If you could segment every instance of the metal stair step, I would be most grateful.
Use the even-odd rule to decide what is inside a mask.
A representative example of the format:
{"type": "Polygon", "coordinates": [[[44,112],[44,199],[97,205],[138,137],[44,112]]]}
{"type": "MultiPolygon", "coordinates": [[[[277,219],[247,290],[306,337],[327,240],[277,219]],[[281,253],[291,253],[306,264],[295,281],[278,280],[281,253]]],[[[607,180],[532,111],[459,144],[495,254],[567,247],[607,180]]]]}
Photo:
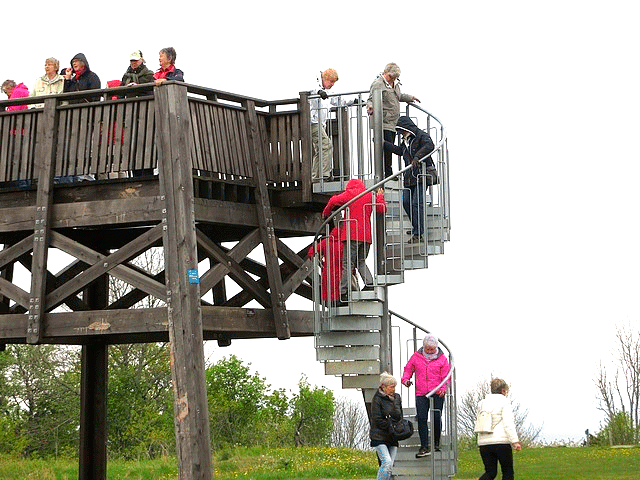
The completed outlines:
{"type": "Polygon", "coordinates": [[[403,283],[404,279],[404,275],[401,273],[397,273],[393,274],[377,274],[377,283],[382,284],[391,285],[403,283]]]}
{"type": "Polygon", "coordinates": [[[368,316],[354,315],[352,316],[338,316],[329,318],[329,327],[330,331],[357,331],[376,330],[380,330],[381,326],[381,316],[368,316]]]}
{"type": "Polygon", "coordinates": [[[380,362],[377,360],[357,360],[355,361],[338,361],[325,363],[325,375],[338,375],[361,374],[380,374],[380,362]]]}
{"type": "Polygon", "coordinates": [[[342,388],[344,389],[348,388],[369,389],[377,389],[379,386],[379,375],[359,375],[355,376],[342,376],[342,388]]]}
{"type": "Polygon", "coordinates": [[[378,360],[380,355],[379,346],[375,345],[368,345],[364,346],[329,346],[316,349],[316,354],[317,360],[323,362],[333,360],[343,360],[347,361],[352,360],[378,360]]]}
{"type": "Polygon", "coordinates": [[[316,334],[316,346],[328,346],[369,345],[380,345],[380,332],[374,332],[322,332],[316,334]]]}
{"type": "MultiPolygon", "coordinates": [[[[383,314],[382,302],[372,301],[349,301],[346,306],[342,306],[331,309],[334,315],[366,315],[379,316],[383,314]]],[[[383,282],[378,281],[379,284],[383,282]]]]}

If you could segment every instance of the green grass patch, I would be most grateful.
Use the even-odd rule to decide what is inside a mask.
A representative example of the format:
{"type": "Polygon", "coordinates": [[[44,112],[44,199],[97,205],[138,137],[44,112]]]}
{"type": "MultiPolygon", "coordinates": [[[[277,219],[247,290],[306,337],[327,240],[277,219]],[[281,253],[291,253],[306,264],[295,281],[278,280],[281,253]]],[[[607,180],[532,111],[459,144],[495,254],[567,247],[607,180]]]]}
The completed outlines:
{"type": "MultiPolygon", "coordinates": [[[[581,448],[547,447],[545,448],[528,448],[514,454],[515,475],[518,480],[636,480],[640,477],[640,448],[581,448]]],[[[458,473],[454,479],[477,479],[484,471],[478,448],[462,452],[459,456],[458,473]]]]}
{"type": "MultiPolygon", "coordinates": [[[[332,448],[287,448],[277,449],[255,448],[240,448],[215,452],[213,459],[215,480],[245,479],[250,480],[320,479],[374,479],[377,471],[376,453],[332,448]]],[[[640,448],[582,448],[548,447],[544,448],[528,448],[514,455],[516,476],[520,480],[638,480],[640,470],[640,448]]],[[[0,454],[0,480],[76,480],[78,475],[77,459],[20,460],[0,454]]],[[[174,457],[165,457],[154,460],[134,461],[109,460],[107,474],[108,480],[177,480],[177,463],[174,457]]],[[[460,452],[458,473],[454,480],[476,480],[483,471],[478,449],[460,452]]]]}

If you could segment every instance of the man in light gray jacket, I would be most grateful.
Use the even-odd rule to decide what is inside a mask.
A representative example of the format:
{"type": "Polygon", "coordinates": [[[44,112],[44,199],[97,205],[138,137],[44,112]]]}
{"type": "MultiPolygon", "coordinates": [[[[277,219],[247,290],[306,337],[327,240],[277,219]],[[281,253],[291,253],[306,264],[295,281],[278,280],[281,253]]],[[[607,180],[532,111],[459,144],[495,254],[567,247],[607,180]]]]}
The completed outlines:
{"type": "MultiPolygon", "coordinates": [[[[394,144],[396,134],[395,130],[396,124],[400,115],[400,102],[405,102],[409,103],[416,102],[420,103],[420,100],[415,96],[401,93],[399,79],[401,71],[398,65],[394,63],[388,63],[383,71],[370,86],[370,95],[367,104],[367,114],[373,115],[373,94],[375,90],[382,90],[382,104],[383,114],[382,123],[384,140],[394,144]]],[[[384,155],[385,178],[393,174],[392,165],[392,152],[385,150],[384,155]]]]}

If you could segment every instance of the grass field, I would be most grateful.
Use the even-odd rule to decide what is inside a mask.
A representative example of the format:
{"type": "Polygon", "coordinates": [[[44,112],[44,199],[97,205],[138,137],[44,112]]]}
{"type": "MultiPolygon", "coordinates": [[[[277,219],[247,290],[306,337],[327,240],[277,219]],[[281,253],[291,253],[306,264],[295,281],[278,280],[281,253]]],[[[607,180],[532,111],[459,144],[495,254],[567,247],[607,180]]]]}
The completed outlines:
{"type": "MultiPolygon", "coordinates": [[[[216,452],[214,456],[215,480],[243,479],[258,480],[315,479],[375,479],[377,464],[374,453],[331,448],[271,449],[252,448],[216,452]]],[[[516,479],[523,480],[640,480],[640,448],[529,448],[515,455],[516,479]]],[[[0,480],[77,480],[77,463],[76,459],[20,460],[0,455],[0,480]]],[[[111,460],[108,465],[108,480],[177,480],[177,468],[175,458],[162,458],[139,462],[111,460]]],[[[475,480],[482,474],[482,467],[478,449],[460,452],[459,471],[454,480],[475,480]]]]}

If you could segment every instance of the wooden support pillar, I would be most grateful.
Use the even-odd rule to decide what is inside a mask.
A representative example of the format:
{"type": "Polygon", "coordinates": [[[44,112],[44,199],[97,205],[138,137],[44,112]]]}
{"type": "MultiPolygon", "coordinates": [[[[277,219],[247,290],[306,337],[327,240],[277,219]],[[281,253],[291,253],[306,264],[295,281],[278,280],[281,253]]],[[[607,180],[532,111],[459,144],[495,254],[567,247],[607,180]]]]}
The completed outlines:
{"type": "Polygon", "coordinates": [[[212,465],[206,389],[202,323],[193,196],[192,171],[190,157],[191,131],[186,87],[177,83],[154,88],[160,188],[165,207],[163,211],[163,237],[167,293],[170,354],[174,392],[174,423],[176,435],[176,446],[180,480],[212,480],[212,465]]]}
{"type": "Polygon", "coordinates": [[[261,143],[258,128],[258,122],[254,102],[250,100],[245,100],[244,105],[246,109],[246,121],[250,156],[253,167],[253,176],[256,186],[256,204],[258,221],[261,240],[263,245],[271,298],[271,304],[275,325],[276,334],[279,339],[287,339],[291,337],[285,302],[285,296],[283,290],[283,284],[278,261],[277,240],[275,233],[272,214],[268,192],[264,158],[260,147],[261,143]]]}
{"type": "Polygon", "coordinates": [[[80,423],[79,480],[106,480],[107,453],[106,448],[106,411],[108,364],[107,357],[107,344],[102,343],[82,346],[81,371],[81,400],[80,423]]]}
{"type": "MultiPolygon", "coordinates": [[[[107,476],[107,401],[108,379],[108,347],[105,343],[101,342],[87,345],[83,345],[81,359],[81,390],[80,423],[79,466],[79,480],[106,480],[107,476]]],[[[83,298],[92,310],[99,310],[105,308],[108,303],[108,275],[102,275],[83,291],[83,298]]]]}
{"type": "Polygon", "coordinates": [[[45,309],[44,303],[46,290],[46,282],[48,251],[50,232],[49,223],[53,192],[52,188],[58,124],[57,100],[53,98],[44,100],[44,107],[42,115],[38,123],[36,151],[36,162],[34,175],[38,178],[37,190],[32,265],[33,263],[26,339],[29,344],[37,344],[41,342],[45,309]]]}

